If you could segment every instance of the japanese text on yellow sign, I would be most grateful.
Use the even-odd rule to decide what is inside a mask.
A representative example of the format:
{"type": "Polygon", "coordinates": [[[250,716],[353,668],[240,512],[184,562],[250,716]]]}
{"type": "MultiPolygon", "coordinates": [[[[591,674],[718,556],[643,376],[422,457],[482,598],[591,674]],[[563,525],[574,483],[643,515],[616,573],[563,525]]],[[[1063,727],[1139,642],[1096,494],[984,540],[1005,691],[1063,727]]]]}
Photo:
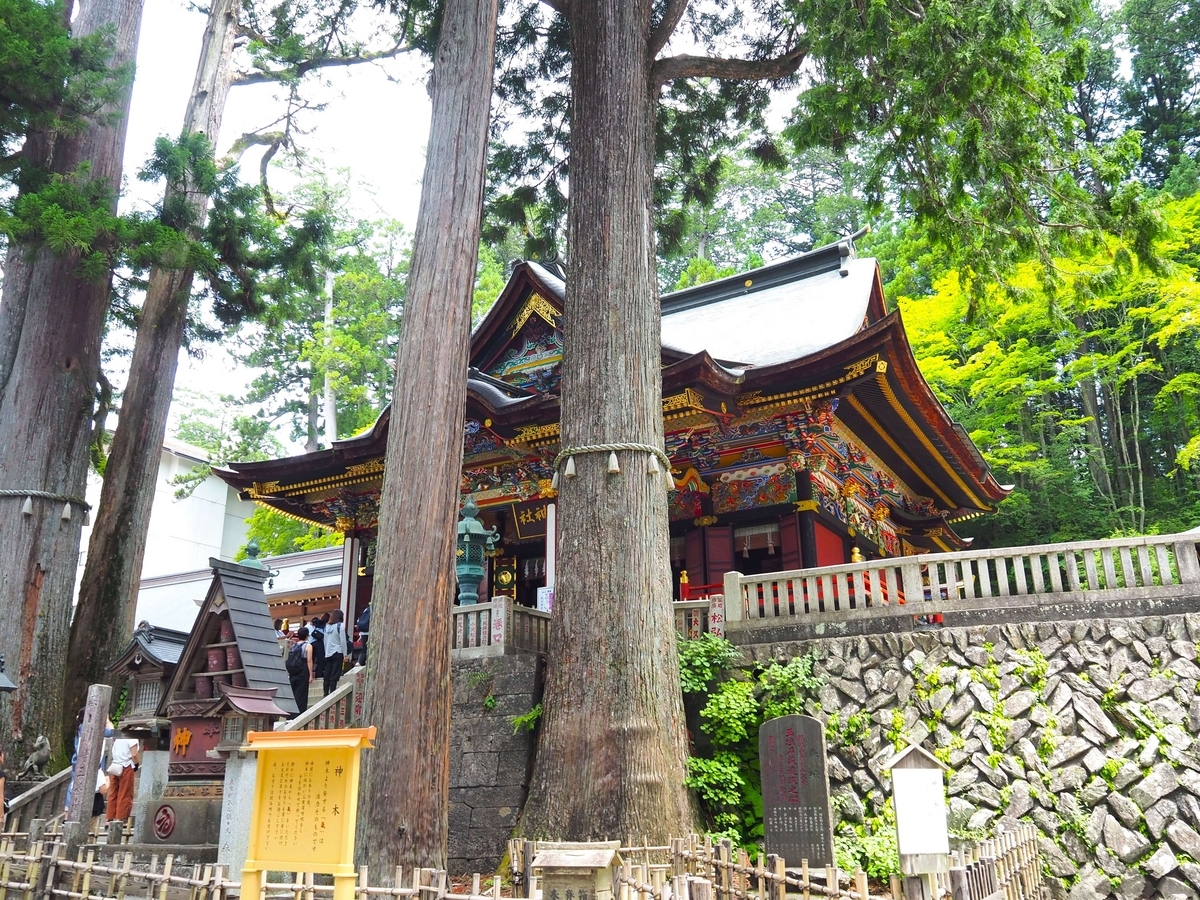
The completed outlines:
{"type": "Polygon", "coordinates": [[[369,748],[376,729],[350,729],[251,734],[249,748],[259,753],[246,869],[291,870],[339,875],[353,874],[360,749],[369,748]]]}

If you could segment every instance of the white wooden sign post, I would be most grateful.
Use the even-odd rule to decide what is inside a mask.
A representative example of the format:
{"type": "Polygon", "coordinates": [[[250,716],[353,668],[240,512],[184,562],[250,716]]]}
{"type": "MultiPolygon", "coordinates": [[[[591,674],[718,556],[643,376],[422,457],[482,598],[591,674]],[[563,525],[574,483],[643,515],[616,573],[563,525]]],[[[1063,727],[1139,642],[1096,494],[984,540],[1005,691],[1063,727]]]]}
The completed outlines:
{"type": "Polygon", "coordinates": [[[943,773],[949,769],[920,746],[910,745],[884,764],[884,769],[891,769],[893,798],[897,827],[897,837],[901,872],[904,877],[905,900],[938,900],[936,873],[949,871],[949,840],[945,791],[943,773]]]}

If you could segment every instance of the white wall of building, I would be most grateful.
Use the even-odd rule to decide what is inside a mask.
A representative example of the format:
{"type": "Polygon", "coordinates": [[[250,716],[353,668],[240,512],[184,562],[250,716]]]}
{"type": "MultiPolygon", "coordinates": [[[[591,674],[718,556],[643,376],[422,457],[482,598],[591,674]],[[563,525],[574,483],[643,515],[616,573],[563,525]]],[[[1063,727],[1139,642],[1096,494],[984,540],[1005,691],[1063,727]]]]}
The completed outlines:
{"type": "MultiPolygon", "coordinates": [[[[167,438],[162,451],[147,539],[137,617],[159,626],[188,630],[197,612],[196,599],[203,600],[211,577],[208,562],[211,556],[231,560],[247,539],[248,527],[245,520],[254,512],[254,503],[240,499],[235,491],[214,475],[205,479],[188,498],[175,498],[174,477],[189,472],[207,459],[204,450],[167,438]]],[[[87,499],[94,509],[99,505],[102,479],[94,474],[89,476],[87,499]]],[[[90,539],[91,527],[84,527],[78,568],[81,577],[90,539]]]]}

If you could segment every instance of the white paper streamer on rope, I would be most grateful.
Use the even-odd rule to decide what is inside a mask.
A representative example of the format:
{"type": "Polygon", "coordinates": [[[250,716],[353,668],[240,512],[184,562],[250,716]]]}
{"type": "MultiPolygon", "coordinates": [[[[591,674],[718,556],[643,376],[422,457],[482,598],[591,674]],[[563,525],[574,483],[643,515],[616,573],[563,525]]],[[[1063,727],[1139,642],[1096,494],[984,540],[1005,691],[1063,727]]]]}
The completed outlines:
{"type": "Polygon", "coordinates": [[[552,487],[557,490],[559,465],[565,460],[562,470],[563,477],[571,478],[576,476],[574,457],[581,454],[605,452],[609,454],[607,473],[615,475],[621,472],[617,451],[643,452],[649,454],[649,459],[645,470],[648,475],[663,475],[664,470],[659,467],[660,460],[665,467],[665,484],[668,491],[676,489],[670,470],[671,466],[670,459],[663,450],[649,445],[634,443],[607,443],[596,445],[568,448],[562,450],[555,458],[553,463],[554,473],[552,480],[552,487]]]}

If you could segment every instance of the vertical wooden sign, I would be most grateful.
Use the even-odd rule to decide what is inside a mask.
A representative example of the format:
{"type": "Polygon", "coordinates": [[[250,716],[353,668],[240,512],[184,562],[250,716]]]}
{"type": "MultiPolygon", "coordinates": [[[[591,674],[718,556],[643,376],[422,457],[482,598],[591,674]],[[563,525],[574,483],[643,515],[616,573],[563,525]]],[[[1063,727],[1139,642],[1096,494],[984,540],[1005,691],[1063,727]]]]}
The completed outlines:
{"type": "Polygon", "coordinates": [[[334,876],[334,900],[353,900],[356,876],[354,853],[361,749],[369,749],[376,733],[376,728],[338,729],[285,732],[251,732],[245,749],[259,752],[247,858],[243,872],[243,900],[260,900],[267,871],[299,871],[328,874],[334,876]]]}
{"type": "Polygon", "coordinates": [[[824,730],[820,720],[808,716],[792,715],[769,720],[760,727],[759,741],[766,852],[781,856],[789,866],[799,866],[803,859],[815,866],[828,866],[834,863],[832,825],[824,730]]]}

